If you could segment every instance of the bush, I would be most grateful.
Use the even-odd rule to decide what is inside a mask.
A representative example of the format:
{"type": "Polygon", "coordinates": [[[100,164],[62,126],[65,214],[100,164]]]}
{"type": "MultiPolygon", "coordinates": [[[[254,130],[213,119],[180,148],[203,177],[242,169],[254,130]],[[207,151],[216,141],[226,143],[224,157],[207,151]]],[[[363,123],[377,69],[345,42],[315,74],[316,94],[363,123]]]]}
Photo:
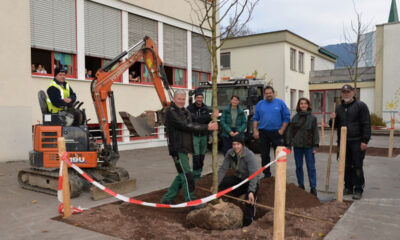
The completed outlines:
{"type": "Polygon", "coordinates": [[[381,117],[377,116],[377,115],[373,113],[370,115],[371,121],[371,125],[374,126],[386,126],[386,124],[381,117]]]}

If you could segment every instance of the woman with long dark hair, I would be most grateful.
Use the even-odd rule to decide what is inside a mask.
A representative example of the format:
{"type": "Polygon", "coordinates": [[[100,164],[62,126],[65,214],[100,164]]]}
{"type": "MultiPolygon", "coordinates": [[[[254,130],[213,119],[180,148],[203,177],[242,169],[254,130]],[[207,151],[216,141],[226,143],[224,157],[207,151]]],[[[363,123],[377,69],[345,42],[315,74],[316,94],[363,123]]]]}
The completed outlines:
{"type": "Polygon", "coordinates": [[[317,119],[311,112],[310,101],[306,98],[299,98],[296,109],[297,113],[292,119],[288,128],[287,143],[294,148],[294,154],[296,166],[296,174],[299,187],[304,189],[303,157],[305,157],[310,186],[310,192],[317,197],[316,184],[316,177],[315,158],[314,154],[317,152],[319,145],[319,135],[317,123],[317,119]]]}

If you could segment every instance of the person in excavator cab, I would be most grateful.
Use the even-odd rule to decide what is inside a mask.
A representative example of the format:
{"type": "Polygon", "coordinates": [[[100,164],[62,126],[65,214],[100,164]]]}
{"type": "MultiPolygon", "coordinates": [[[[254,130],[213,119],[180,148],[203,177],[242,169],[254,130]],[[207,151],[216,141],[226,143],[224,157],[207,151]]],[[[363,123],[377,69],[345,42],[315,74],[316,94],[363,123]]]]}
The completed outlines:
{"type": "Polygon", "coordinates": [[[53,114],[58,114],[62,115],[65,119],[65,126],[79,126],[82,122],[82,112],[79,110],[74,108],[76,102],[76,95],[70,86],[70,85],[65,79],[65,70],[61,68],[55,68],[54,73],[54,79],[50,83],[47,89],[47,94],[48,96],[46,101],[48,107],[48,111],[53,114]]]}

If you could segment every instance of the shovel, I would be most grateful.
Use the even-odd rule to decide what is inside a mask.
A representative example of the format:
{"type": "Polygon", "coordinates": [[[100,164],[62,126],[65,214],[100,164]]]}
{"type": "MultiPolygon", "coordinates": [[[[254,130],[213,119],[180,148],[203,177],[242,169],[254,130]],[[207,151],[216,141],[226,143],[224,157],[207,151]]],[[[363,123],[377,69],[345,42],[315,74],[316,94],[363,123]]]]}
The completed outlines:
{"type": "MultiPolygon", "coordinates": [[[[332,119],[332,125],[330,139],[330,143],[329,152],[328,161],[327,170],[326,179],[325,192],[328,192],[329,189],[330,173],[332,158],[332,157],[333,139],[335,123],[335,119],[337,119],[336,118],[332,119]]],[[[335,101],[333,108],[334,108],[334,113],[336,110],[336,103],[335,101]]]]}

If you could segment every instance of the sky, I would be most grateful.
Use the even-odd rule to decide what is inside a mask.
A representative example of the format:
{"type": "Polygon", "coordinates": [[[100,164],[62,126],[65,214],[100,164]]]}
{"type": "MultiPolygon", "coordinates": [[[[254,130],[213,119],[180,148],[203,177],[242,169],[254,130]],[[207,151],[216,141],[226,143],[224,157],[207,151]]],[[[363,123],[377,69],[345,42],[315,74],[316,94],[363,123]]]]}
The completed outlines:
{"type": "MultiPolygon", "coordinates": [[[[349,29],[351,22],[356,23],[356,16],[352,0],[260,0],[255,9],[251,21],[247,24],[251,30],[257,33],[283,30],[287,29],[314,43],[322,46],[344,42],[344,29],[349,29]]],[[[391,0],[355,0],[355,6],[358,12],[361,13],[362,22],[369,25],[371,30],[375,30],[375,25],[387,22],[389,15],[391,0]]],[[[399,0],[396,1],[398,7],[400,3],[399,0]]]]}

